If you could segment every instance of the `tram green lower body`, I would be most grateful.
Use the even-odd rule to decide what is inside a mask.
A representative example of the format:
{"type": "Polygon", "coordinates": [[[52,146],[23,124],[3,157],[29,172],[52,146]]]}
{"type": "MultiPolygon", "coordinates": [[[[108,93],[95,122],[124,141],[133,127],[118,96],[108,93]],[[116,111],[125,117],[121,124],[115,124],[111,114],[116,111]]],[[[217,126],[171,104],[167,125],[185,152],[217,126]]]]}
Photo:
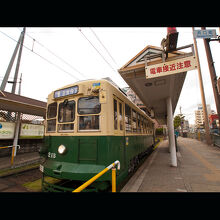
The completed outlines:
{"type": "MultiPolygon", "coordinates": [[[[117,185],[121,183],[141,160],[143,159],[145,154],[151,149],[154,143],[152,135],[142,135],[138,136],[68,136],[46,136],[44,141],[45,143],[40,153],[44,155],[47,159],[42,164],[44,168],[43,175],[61,179],[85,182],[108,166],[116,160],[120,160],[120,170],[117,170],[117,185]],[[61,156],[58,152],[58,147],[63,144],[68,150],[61,156]]],[[[106,183],[111,184],[111,170],[95,181],[97,183],[106,183]]],[[[105,188],[106,184],[100,184],[105,188]]]]}

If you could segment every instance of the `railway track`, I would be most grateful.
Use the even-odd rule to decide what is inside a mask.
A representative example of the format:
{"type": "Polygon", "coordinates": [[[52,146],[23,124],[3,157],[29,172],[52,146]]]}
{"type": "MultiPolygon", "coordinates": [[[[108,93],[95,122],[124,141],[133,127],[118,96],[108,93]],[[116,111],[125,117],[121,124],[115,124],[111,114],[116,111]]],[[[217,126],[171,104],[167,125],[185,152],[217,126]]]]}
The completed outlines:
{"type": "Polygon", "coordinates": [[[29,169],[23,169],[16,173],[10,173],[7,175],[2,176],[0,179],[0,192],[35,192],[36,190],[29,187],[27,187],[29,183],[34,182],[41,179],[42,174],[39,170],[39,166],[36,166],[29,169]]]}

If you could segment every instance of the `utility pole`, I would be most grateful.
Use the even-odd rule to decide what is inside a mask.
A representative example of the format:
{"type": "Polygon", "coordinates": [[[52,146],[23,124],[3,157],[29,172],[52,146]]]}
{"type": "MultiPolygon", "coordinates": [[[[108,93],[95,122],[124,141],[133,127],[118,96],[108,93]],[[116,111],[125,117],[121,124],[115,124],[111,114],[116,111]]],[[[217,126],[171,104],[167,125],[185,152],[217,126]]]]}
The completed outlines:
{"type": "MultiPolygon", "coordinates": [[[[198,71],[198,75],[200,88],[201,98],[203,109],[203,116],[205,120],[205,124],[206,140],[207,144],[210,145],[212,141],[211,140],[209,124],[207,110],[205,96],[204,90],[202,77],[200,63],[198,51],[196,39],[195,38],[193,34],[194,45],[195,49],[195,53],[197,58],[198,68],[197,66],[198,71]]],[[[194,27],[192,27],[192,34],[194,31],[194,27]]]]}
{"type": "Polygon", "coordinates": [[[4,91],[7,83],[8,81],[9,76],[14,62],[15,58],[17,54],[18,49],[22,38],[22,34],[21,34],[17,43],[14,51],[10,61],[4,77],[0,88],[1,91],[4,91]]]}
{"type": "Polygon", "coordinates": [[[20,47],[17,61],[15,73],[14,78],[12,89],[11,93],[15,94],[17,82],[18,74],[19,69],[20,65],[21,56],[22,52],[24,39],[25,33],[26,28],[24,26],[23,31],[21,34],[22,37],[21,38],[20,47]]]}
{"type": "MultiPolygon", "coordinates": [[[[217,113],[220,120],[220,97],[218,93],[217,84],[217,79],[214,64],[213,60],[209,43],[210,39],[203,39],[206,52],[207,58],[210,74],[211,81],[213,89],[214,96],[216,105],[217,113]]],[[[204,27],[200,28],[203,30],[206,30],[206,28],[204,27]]]]}
{"type": "MultiPolygon", "coordinates": [[[[17,81],[19,68],[20,67],[20,63],[22,52],[24,39],[25,33],[26,28],[24,26],[22,33],[21,33],[10,61],[4,77],[3,81],[1,85],[0,90],[4,91],[7,83],[9,82],[8,80],[13,64],[18,51],[19,45],[20,47],[17,62],[15,72],[11,93],[15,94],[17,81]]],[[[21,118],[21,112],[17,112],[17,119],[15,129],[15,133],[13,143],[12,154],[11,161],[11,165],[13,165],[14,159],[15,155],[16,157],[18,139],[19,135],[20,124],[21,118]]],[[[19,95],[20,95],[21,89],[21,79],[20,77],[19,95]]],[[[12,113],[8,112],[8,116],[9,115],[12,113]]],[[[22,75],[21,76],[22,78],[22,75]]]]}

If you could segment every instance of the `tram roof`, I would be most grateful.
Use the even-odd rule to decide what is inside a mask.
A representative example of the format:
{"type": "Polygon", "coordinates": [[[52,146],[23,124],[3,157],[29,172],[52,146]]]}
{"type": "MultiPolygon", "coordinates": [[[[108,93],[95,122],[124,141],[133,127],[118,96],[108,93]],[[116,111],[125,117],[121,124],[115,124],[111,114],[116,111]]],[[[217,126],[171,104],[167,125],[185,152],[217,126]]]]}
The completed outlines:
{"type": "MultiPolygon", "coordinates": [[[[166,124],[167,117],[166,98],[170,96],[172,101],[173,114],[174,113],[187,72],[184,72],[176,74],[154,78],[146,78],[145,67],[145,63],[147,59],[147,65],[150,65],[162,63],[162,49],[159,47],[148,45],[135,56],[124,65],[118,71],[122,77],[131,88],[137,95],[146,107],[149,113],[153,110],[155,119],[157,120],[159,124],[166,124]]],[[[186,53],[178,51],[170,52],[169,56],[166,61],[177,59],[180,57],[184,57],[186,53]]]]}

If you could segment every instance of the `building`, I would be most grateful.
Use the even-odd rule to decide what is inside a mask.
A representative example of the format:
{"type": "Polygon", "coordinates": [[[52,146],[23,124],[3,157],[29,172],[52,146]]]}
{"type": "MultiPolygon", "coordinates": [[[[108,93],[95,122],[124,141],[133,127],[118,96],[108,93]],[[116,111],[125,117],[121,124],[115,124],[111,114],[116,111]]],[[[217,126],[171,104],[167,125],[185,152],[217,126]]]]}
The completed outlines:
{"type": "Polygon", "coordinates": [[[209,125],[211,129],[218,129],[219,127],[219,121],[218,114],[210,114],[209,117],[209,125]]]}
{"type": "MultiPolygon", "coordinates": [[[[217,129],[219,126],[219,121],[218,116],[213,109],[212,111],[210,105],[207,105],[207,112],[209,120],[209,127],[212,129],[217,129]]],[[[199,129],[204,129],[205,127],[204,128],[205,120],[203,114],[203,109],[201,104],[198,105],[198,110],[195,110],[195,127],[196,129],[201,128],[199,129]]]]}
{"type": "Polygon", "coordinates": [[[126,93],[126,94],[128,98],[129,99],[141,109],[146,112],[146,108],[145,106],[139,98],[130,87],[126,87],[121,89],[124,91],[122,92],[126,93]]]}
{"type": "MultiPolygon", "coordinates": [[[[195,124],[197,129],[200,128],[204,128],[205,118],[204,120],[203,109],[202,104],[200,104],[199,103],[198,108],[199,109],[195,110],[195,124]]],[[[209,115],[213,113],[213,110],[212,112],[211,108],[209,104],[207,106],[206,104],[207,110],[207,114],[209,115]]]]}

